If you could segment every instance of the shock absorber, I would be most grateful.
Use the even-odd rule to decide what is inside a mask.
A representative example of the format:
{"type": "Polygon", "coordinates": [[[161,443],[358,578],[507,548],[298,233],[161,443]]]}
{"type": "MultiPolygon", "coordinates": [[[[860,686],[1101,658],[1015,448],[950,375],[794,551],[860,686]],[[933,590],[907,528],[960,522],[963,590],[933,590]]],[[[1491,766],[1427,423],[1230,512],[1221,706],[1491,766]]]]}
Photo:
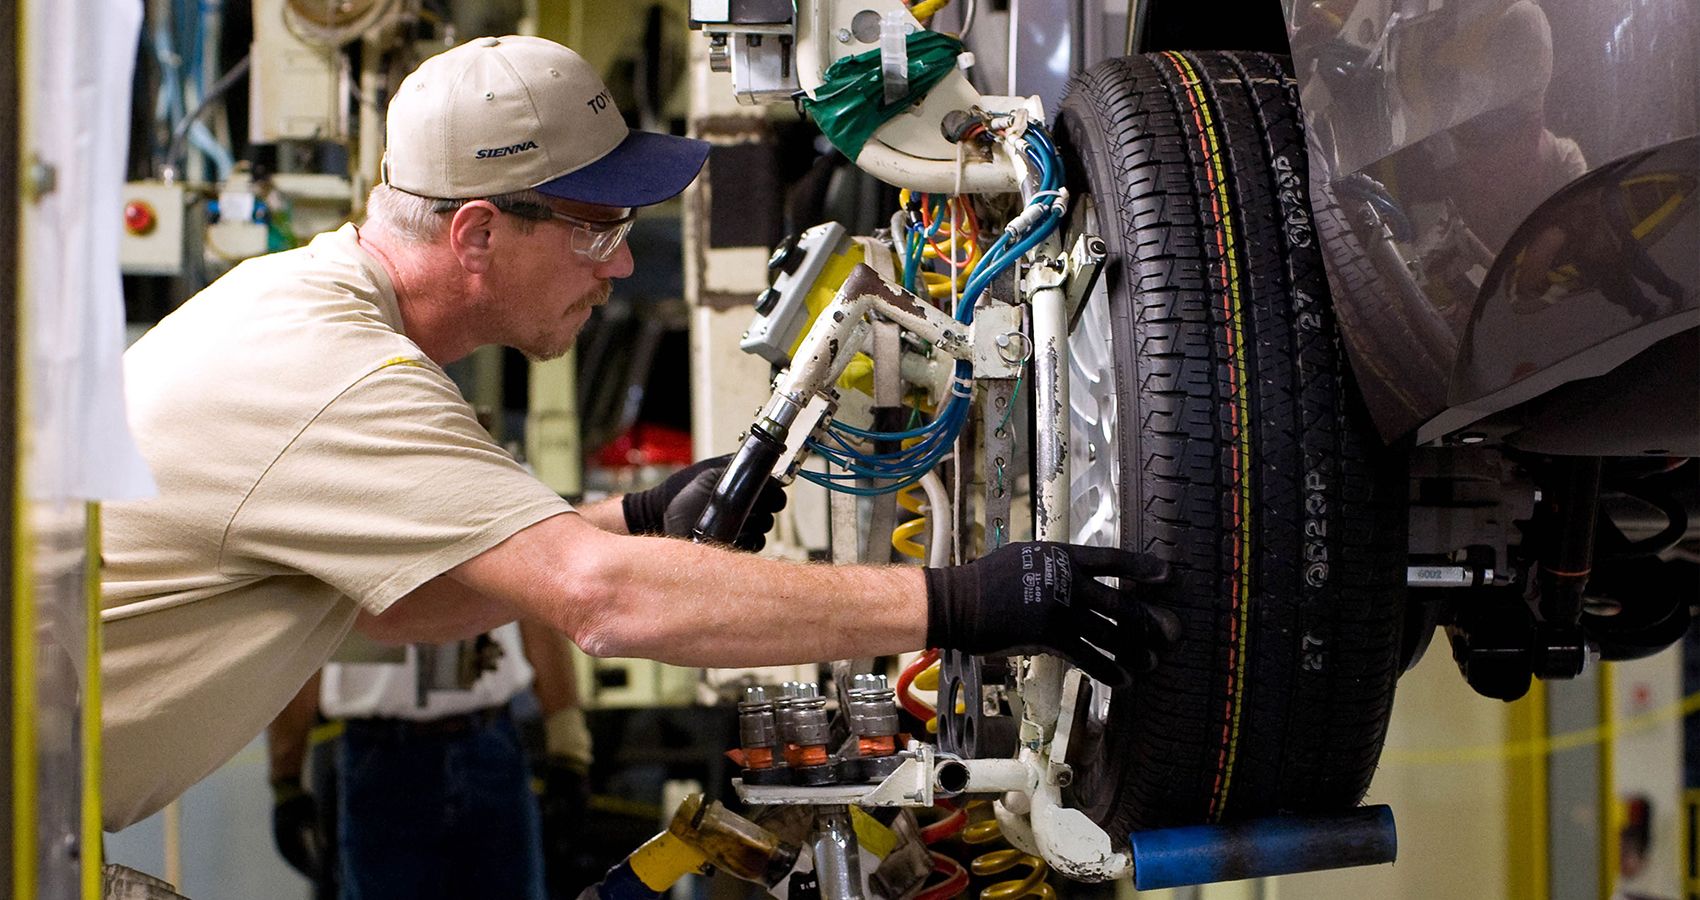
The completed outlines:
{"type": "Polygon", "coordinates": [[[1574,677],[1582,672],[1586,656],[1586,646],[1579,623],[1583,608],[1583,597],[1592,570],[1595,532],[1602,466],[1599,458],[1563,458],[1553,462],[1551,496],[1542,509],[1546,526],[1541,538],[1537,590],[1542,621],[1537,633],[1534,673],[1541,677],[1574,677]]]}
{"type": "Polygon", "coordinates": [[[936,472],[930,472],[913,485],[896,494],[899,507],[912,514],[913,518],[897,526],[892,535],[892,545],[897,552],[931,566],[949,565],[953,539],[949,531],[951,520],[951,505],[942,480],[936,472]],[[928,543],[924,546],[919,539],[923,535],[928,535],[928,543]],[[936,529],[945,529],[940,534],[936,529]]]}
{"type": "MultiPolygon", "coordinates": [[[[898,701],[906,711],[923,722],[928,732],[936,732],[938,719],[936,709],[912,694],[912,688],[921,686],[915,683],[925,673],[929,671],[935,672],[941,652],[936,649],[929,649],[914,660],[900,674],[895,693],[898,701]]],[[[936,673],[932,680],[935,689],[937,682],[936,673]]]]}
{"type": "Polygon", "coordinates": [[[922,891],[915,900],[946,900],[963,895],[969,886],[968,873],[985,880],[1018,869],[1026,869],[1024,874],[993,883],[981,889],[979,900],[1015,900],[1026,897],[1054,900],[1057,892],[1048,882],[1049,869],[1044,860],[1007,845],[988,800],[974,800],[963,808],[954,808],[941,801],[940,806],[948,810],[946,817],[921,829],[922,840],[932,849],[935,883],[922,891]],[[935,847],[953,837],[959,837],[973,856],[967,868],[935,847]]]}

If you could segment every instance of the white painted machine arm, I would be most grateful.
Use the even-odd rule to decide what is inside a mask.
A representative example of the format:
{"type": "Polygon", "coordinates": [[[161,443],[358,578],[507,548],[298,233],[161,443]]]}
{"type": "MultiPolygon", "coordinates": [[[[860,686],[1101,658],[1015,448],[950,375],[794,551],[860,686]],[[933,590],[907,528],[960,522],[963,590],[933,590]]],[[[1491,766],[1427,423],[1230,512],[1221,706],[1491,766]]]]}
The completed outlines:
{"type": "MultiPolygon", "coordinates": [[[[910,32],[921,29],[901,0],[797,0],[793,12],[772,0],[692,0],[692,21],[709,35],[711,67],[733,74],[735,93],[741,102],[789,102],[798,91],[813,96],[823,83],[826,70],[838,59],[881,49],[881,40],[897,21],[910,32]]],[[[940,128],[948,113],[979,108],[995,114],[1025,109],[1035,121],[1045,121],[1038,98],[983,96],[971,85],[962,69],[953,69],[921,99],[876,129],[853,162],[861,169],[893,186],[935,193],[1001,193],[1018,191],[1019,167],[1001,151],[983,159],[977,152],[961,154],[940,128]]]]}

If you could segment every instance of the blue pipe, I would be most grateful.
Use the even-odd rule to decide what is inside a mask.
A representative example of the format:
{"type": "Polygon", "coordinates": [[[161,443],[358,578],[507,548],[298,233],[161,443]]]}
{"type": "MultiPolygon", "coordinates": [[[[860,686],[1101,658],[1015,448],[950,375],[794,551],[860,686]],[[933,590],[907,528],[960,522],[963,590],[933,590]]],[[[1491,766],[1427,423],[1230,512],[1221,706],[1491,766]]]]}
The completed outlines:
{"type": "Polygon", "coordinates": [[[1328,815],[1282,816],[1231,824],[1173,828],[1134,833],[1129,836],[1134,868],[1134,885],[1139,891],[1393,862],[1398,852],[1394,818],[1389,806],[1379,805],[1328,815]]]}

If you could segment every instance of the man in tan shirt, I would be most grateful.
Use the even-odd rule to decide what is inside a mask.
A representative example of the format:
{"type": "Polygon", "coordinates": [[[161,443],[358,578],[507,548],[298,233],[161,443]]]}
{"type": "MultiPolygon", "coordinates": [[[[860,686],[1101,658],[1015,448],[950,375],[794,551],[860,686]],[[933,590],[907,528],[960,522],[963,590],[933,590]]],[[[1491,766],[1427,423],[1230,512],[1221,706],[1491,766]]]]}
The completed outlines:
{"type": "Polygon", "coordinates": [[[536,481],[490,439],[441,367],[486,344],[510,345],[537,359],[559,356],[633,261],[623,240],[633,209],[676,196],[695,176],[708,155],[703,142],[628,130],[594,70],[572,51],[540,38],[482,38],[429,59],[402,83],[389,107],[385,182],[372,191],[366,223],[319,236],[307,247],[245,262],[164,319],[125,355],[130,420],[161,489],[156,499],[111,505],[106,515],[103,591],[105,706],[104,824],[115,831],[152,813],[226,760],[266,726],[351,630],[392,642],[457,640],[522,617],[556,628],[594,656],[644,657],[686,666],[748,666],[891,654],[931,645],[987,654],[1029,647],[1056,651],[1101,680],[1119,683],[1150,665],[1175,628],[1173,616],[1134,597],[1136,583],[1164,577],[1162,562],[1124,551],[1050,544],[1010,545],[972,564],[945,569],[800,565],[662,537],[692,492],[683,478],[651,491],[574,508],[536,481]],[[1092,576],[1123,578],[1118,592],[1092,576]]]}

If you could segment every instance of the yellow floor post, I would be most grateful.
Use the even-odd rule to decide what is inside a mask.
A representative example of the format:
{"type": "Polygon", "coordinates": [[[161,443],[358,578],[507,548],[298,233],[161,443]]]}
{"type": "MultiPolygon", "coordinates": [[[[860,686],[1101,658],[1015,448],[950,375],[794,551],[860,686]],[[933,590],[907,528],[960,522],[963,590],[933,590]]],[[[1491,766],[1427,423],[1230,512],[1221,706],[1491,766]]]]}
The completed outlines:
{"type": "Polygon", "coordinates": [[[1682,851],[1679,855],[1683,869],[1679,883],[1683,885],[1682,891],[1685,900],[1700,900],[1700,789],[1689,788],[1685,792],[1682,819],[1684,834],[1682,851]]]}
{"type": "MultiPolygon", "coordinates": [[[[10,552],[12,565],[10,639],[11,697],[0,697],[0,702],[9,704],[11,732],[11,771],[0,776],[11,778],[11,868],[10,890],[15,897],[33,897],[36,892],[36,761],[34,592],[27,503],[23,500],[27,397],[25,393],[23,274],[17,228],[9,231],[3,256],[12,264],[2,277],[14,279],[10,289],[0,292],[11,305],[8,330],[2,335],[7,345],[0,351],[13,369],[2,377],[12,380],[11,408],[0,415],[0,422],[11,423],[14,431],[3,439],[11,446],[11,470],[0,474],[11,481],[13,503],[4,513],[12,517],[12,544],[1,552],[10,552]]],[[[19,205],[0,214],[13,223],[21,223],[25,198],[19,162],[28,119],[27,94],[22,91],[28,58],[25,24],[31,4],[21,2],[9,11],[12,20],[0,28],[14,38],[5,89],[14,102],[4,115],[12,127],[3,139],[12,145],[1,157],[8,163],[4,196],[19,205]]]]}
{"type": "MultiPolygon", "coordinates": [[[[1548,751],[1542,749],[1525,755],[1511,753],[1505,760],[1509,806],[1506,823],[1507,847],[1507,896],[1515,900],[1544,898],[1550,896],[1548,751]]],[[[1525,697],[1507,707],[1507,736],[1509,745],[1538,747],[1544,744],[1548,733],[1547,694],[1544,683],[1536,679],[1525,697]]]]}
{"type": "Polygon", "coordinates": [[[82,776],[81,883],[83,900],[100,900],[103,894],[102,863],[101,771],[102,731],[101,654],[102,650],[100,553],[101,541],[100,505],[92,502],[87,505],[86,553],[84,581],[87,604],[85,674],[81,708],[82,776]]]}
{"type": "MultiPolygon", "coordinates": [[[[36,886],[37,842],[37,786],[35,600],[28,503],[24,500],[21,457],[13,475],[14,489],[11,603],[11,639],[12,683],[11,712],[12,736],[12,811],[13,897],[34,897],[36,886]]],[[[16,447],[24,447],[20,434],[16,447]]]]}
{"type": "Polygon", "coordinates": [[[1600,864],[1599,895],[1602,900],[1611,900],[1620,869],[1620,814],[1614,774],[1617,728],[1615,693],[1615,666],[1603,661],[1599,666],[1598,697],[1601,732],[1599,763],[1598,823],[1600,844],[1600,864]]]}

